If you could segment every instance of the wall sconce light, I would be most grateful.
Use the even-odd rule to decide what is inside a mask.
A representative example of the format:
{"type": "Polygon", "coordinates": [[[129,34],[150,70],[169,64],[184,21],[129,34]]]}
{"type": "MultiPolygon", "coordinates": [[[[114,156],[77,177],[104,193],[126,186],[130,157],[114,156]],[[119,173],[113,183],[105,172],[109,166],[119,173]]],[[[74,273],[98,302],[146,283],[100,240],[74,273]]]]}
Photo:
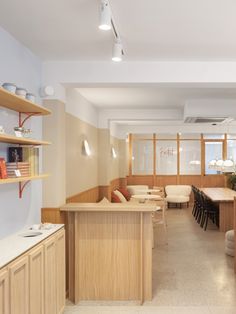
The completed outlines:
{"type": "Polygon", "coordinates": [[[114,159],[117,158],[117,154],[114,147],[111,148],[112,156],[114,159]]]}
{"type": "Polygon", "coordinates": [[[82,148],[85,155],[90,156],[91,154],[91,150],[87,140],[84,140],[82,146],[83,144],[82,148]]]}

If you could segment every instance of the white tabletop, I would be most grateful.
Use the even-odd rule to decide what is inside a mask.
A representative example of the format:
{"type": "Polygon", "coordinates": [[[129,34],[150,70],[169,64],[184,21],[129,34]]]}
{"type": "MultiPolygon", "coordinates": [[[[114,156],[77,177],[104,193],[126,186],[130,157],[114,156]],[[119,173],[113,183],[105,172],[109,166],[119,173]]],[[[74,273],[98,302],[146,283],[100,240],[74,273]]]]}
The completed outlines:
{"type": "Polygon", "coordinates": [[[160,192],[160,190],[158,189],[141,189],[139,190],[138,191],[138,192],[143,193],[149,193],[156,192],[160,192]]]}
{"type": "Polygon", "coordinates": [[[137,194],[130,196],[135,199],[151,200],[160,200],[162,197],[159,195],[142,194],[138,195],[138,194],[136,195],[137,194]]]}

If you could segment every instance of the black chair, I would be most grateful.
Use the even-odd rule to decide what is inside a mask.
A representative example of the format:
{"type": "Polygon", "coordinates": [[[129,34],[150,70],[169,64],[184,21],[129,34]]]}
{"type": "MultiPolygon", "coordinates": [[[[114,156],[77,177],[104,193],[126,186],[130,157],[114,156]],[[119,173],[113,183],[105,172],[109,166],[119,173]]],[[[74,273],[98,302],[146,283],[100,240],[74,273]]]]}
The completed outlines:
{"type": "Polygon", "coordinates": [[[206,230],[208,225],[208,221],[210,218],[212,222],[218,227],[219,227],[219,207],[214,203],[204,194],[203,195],[203,205],[204,209],[203,214],[201,218],[201,227],[203,227],[206,232],[206,230]]]}

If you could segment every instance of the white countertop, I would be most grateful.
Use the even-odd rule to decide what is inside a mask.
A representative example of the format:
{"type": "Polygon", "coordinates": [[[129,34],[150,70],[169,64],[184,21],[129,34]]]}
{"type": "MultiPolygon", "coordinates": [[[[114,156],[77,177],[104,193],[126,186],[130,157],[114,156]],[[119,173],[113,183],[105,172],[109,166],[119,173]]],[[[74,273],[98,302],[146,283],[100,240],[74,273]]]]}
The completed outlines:
{"type": "Polygon", "coordinates": [[[56,224],[49,230],[33,230],[36,231],[42,232],[42,234],[35,237],[23,237],[19,235],[21,234],[30,231],[29,227],[23,228],[25,229],[20,230],[16,233],[4,238],[0,240],[0,268],[1,268],[9,263],[16,258],[32,248],[51,235],[60,229],[65,226],[62,224],[56,224]]]}

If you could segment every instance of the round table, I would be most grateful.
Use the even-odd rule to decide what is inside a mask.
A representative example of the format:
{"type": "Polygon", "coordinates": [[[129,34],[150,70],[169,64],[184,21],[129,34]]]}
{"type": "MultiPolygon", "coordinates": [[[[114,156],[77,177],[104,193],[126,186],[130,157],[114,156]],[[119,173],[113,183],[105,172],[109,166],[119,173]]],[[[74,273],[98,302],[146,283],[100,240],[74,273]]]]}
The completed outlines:
{"type": "Polygon", "coordinates": [[[161,191],[158,189],[142,189],[137,191],[141,193],[146,193],[151,194],[152,192],[156,193],[161,191]]]}
{"type": "Polygon", "coordinates": [[[155,195],[145,194],[139,194],[141,195],[137,194],[137,195],[135,194],[131,196],[131,198],[140,200],[141,201],[145,202],[145,200],[160,200],[163,198],[159,195],[155,195]]]}

